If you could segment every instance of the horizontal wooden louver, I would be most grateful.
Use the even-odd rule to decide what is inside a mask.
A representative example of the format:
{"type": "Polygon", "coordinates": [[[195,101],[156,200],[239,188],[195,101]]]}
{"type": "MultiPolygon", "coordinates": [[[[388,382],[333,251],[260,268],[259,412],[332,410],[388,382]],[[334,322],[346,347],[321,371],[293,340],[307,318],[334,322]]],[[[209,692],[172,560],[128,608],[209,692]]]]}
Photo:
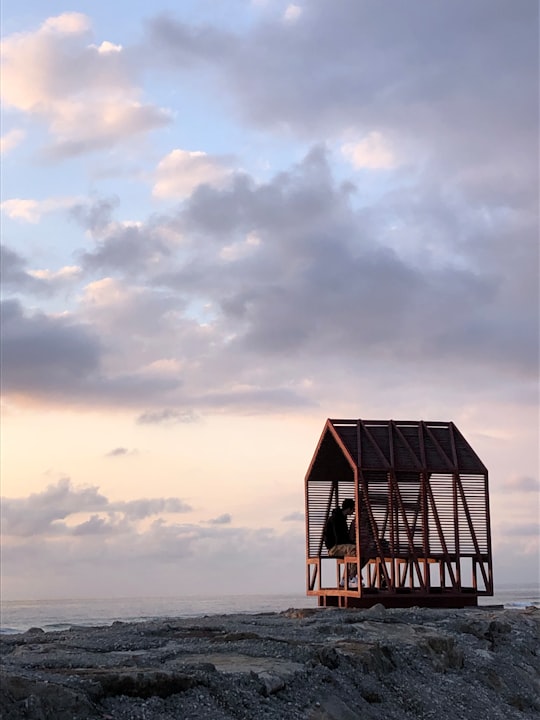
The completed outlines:
{"type": "Polygon", "coordinates": [[[354,498],[372,534],[369,550],[363,546],[358,556],[359,568],[378,568],[365,577],[366,592],[415,593],[415,598],[435,592],[469,593],[491,595],[493,590],[487,470],[477,455],[452,422],[394,421],[335,419],[327,422],[306,477],[306,519],[309,591],[321,594],[327,591],[315,590],[315,583],[320,582],[321,562],[332,563],[323,542],[324,526],[332,509],[339,506],[346,497],[354,498]]]}

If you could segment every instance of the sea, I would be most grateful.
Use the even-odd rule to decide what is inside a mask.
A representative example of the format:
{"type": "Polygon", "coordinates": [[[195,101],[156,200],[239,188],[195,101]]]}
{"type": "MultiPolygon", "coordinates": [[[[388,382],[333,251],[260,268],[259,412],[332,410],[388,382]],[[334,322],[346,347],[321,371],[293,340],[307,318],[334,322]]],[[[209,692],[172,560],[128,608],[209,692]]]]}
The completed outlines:
{"type": "MultiPolygon", "coordinates": [[[[0,601],[0,633],[7,634],[24,632],[37,626],[45,631],[58,631],[74,626],[107,626],[117,621],[128,622],[139,622],[162,618],[193,618],[219,614],[280,612],[292,608],[307,608],[316,607],[316,598],[298,594],[285,595],[248,595],[164,597],[24,600],[25,601],[5,600],[0,601]]],[[[481,597],[477,603],[481,606],[501,606],[507,609],[521,609],[531,606],[540,608],[540,590],[538,586],[501,586],[492,597],[481,597]]]]}

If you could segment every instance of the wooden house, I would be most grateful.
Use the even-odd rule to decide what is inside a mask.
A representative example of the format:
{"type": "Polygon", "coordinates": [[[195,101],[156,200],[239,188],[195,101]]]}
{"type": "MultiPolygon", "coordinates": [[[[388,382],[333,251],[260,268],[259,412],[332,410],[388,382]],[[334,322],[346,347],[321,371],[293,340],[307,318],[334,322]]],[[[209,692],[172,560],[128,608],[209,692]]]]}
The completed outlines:
{"type": "Polygon", "coordinates": [[[476,605],[479,596],[493,594],[492,563],[487,469],[453,422],[441,422],[344,419],[328,419],[305,477],[307,594],[318,597],[319,606],[367,607],[379,602],[388,607],[428,606],[457,607],[476,605]],[[339,508],[346,497],[355,501],[355,515],[347,519],[352,526],[351,542],[356,547],[349,556],[333,558],[324,542],[325,525],[333,509],[339,508]]]}

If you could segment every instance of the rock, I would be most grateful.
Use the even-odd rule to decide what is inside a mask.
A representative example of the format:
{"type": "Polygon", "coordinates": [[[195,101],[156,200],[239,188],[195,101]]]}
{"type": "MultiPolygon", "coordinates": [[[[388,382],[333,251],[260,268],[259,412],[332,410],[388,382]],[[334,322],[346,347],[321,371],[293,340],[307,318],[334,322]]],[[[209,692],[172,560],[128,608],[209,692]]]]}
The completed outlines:
{"type": "Polygon", "coordinates": [[[540,614],[534,609],[508,611],[500,608],[451,610],[418,608],[391,609],[375,606],[368,610],[314,609],[252,615],[224,615],[193,619],[171,618],[138,623],[117,623],[101,628],[75,627],[63,632],[30,631],[20,635],[1,635],[2,677],[0,692],[0,716],[5,720],[78,720],[109,717],[115,720],[173,720],[179,717],[218,720],[418,720],[475,720],[483,716],[495,720],[537,720],[540,706],[535,690],[539,683],[538,644],[540,614]]]}
{"type": "Polygon", "coordinates": [[[98,709],[85,693],[73,690],[60,683],[31,680],[21,676],[13,674],[8,676],[2,676],[0,699],[0,717],[4,720],[18,720],[23,717],[32,720],[81,720],[99,717],[98,709]]]}
{"type": "Polygon", "coordinates": [[[464,653],[456,644],[454,638],[441,636],[431,636],[425,640],[421,646],[425,647],[431,659],[432,665],[435,670],[440,672],[444,672],[450,669],[461,669],[464,664],[464,653]]]}
{"type": "Polygon", "coordinates": [[[268,696],[277,692],[285,687],[285,683],[283,679],[278,676],[272,674],[267,672],[261,672],[258,676],[262,683],[262,695],[268,696]]]}
{"type": "Polygon", "coordinates": [[[180,693],[195,687],[199,684],[196,678],[185,673],[172,672],[153,670],[142,670],[134,671],[130,669],[119,669],[118,671],[100,670],[92,670],[81,674],[83,678],[98,684],[100,688],[99,696],[123,696],[143,698],[156,697],[166,698],[171,695],[180,693]]]}
{"type": "Polygon", "coordinates": [[[369,720],[369,716],[364,713],[361,713],[347,705],[345,701],[335,695],[331,695],[321,701],[308,715],[308,720],[369,720]]]}
{"type": "Polygon", "coordinates": [[[316,656],[318,661],[323,665],[331,669],[335,669],[339,666],[340,662],[340,658],[336,650],[332,647],[324,647],[318,650],[316,656]]]}
{"type": "Polygon", "coordinates": [[[364,611],[365,616],[370,619],[384,619],[386,615],[387,611],[385,607],[381,603],[377,603],[364,611]]]}

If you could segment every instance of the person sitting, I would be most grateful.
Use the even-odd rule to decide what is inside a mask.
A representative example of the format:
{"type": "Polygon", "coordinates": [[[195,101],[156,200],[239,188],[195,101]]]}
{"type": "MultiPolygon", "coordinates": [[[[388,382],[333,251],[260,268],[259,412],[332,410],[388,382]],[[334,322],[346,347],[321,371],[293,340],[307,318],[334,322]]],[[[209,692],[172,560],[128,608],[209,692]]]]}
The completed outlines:
{"type": "MultiPolygon", "coordinates": [[[[349,529],[346,518],[354,514],[355,506],[354,502],[351,498],[343,499],[341,508],[337,507],[332,512],[326,523],[324,534],[324,541],[330,557],[342,557],[356,555],[356,544],[350,542],[349,529]]],[[[358,584],[356,564],[348,564],[348,588],[357,587],[358,584]]]]}

